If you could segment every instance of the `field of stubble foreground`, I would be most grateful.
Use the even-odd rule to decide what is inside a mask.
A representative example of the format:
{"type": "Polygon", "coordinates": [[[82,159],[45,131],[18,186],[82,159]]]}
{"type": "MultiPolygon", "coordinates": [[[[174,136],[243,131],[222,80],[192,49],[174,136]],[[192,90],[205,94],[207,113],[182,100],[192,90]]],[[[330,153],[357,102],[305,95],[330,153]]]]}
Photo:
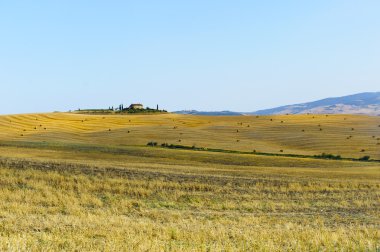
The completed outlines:
{"type": "Polygon", "coordinates": [[[0,116],[0,251],[380,251],[380,117],[341,115],[222,116],[214,117],[170,114],[138,115],[86,115],[75,113],[48,113],[0,116]]]}

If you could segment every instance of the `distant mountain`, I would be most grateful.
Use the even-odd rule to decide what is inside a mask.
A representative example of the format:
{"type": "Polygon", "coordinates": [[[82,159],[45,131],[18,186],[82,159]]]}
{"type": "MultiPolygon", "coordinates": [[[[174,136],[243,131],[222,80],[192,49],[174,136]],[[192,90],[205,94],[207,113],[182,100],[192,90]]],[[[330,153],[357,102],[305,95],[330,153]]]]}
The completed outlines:
{"type": "Polygon", "coordinates": [[[205,112],[207,111],[188,110],[176,111],[172,113],[183,114],[201,115],[218,116],[245,115],[264,115],[287,114],[304,114],[308,113],[315,114],[359,114],[380,116],[380,92],[368,92],[366,93],[362,93],[340,97],[329,98],[306,103],[296,104],[283,106],[270,109],[261,110],[254,112],[249,112],[217,111],[205,112]]]}
{"type": "Polygon", "coordinates": [[[283,106],[275,108],[257,111],[249,114],[263,115],[286,114],[303,114],[307,113],[318,114],[358,114],[375,115],[380,116],[380,92],[368,92],[366,93],[362,93],[346,96],[341,97],[329,98],[312,102],[283,106]]]}
{"type": "Polygon", "coordinates": [[[180,111],[176,111],[172,113],[180,114],[184,114],[199,115],[219,116],[225,116],[238,115],[242,115],[244,114],[239,112],[225,111],[212,111],[208,112],[204,111],[190,110],[184,110],[180,111]]]}

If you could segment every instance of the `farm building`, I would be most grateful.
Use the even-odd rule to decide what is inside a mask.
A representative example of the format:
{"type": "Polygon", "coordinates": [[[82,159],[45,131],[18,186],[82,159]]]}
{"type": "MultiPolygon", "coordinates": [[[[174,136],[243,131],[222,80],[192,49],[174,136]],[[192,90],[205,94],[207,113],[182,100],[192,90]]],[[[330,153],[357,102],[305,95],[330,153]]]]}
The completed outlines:
{"type": "Polygon", "coordinates": [[[128,109],[144,109],[143,104],[131,104],[128,109]]]}

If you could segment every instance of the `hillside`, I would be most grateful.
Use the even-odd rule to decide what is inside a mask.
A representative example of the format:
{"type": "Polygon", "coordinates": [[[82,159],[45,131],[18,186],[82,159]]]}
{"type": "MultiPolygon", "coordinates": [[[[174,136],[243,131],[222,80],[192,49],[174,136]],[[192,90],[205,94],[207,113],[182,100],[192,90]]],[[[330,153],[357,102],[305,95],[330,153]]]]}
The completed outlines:
{"type": "Polygon", "coordinates": [[[214,153],[201,153],[143,147],[126,147],[124,152],[110,149],[106,152],[94,146],[64,146],[46,148],[0,147],[0,178],[2,203],[0,207],[2,219],[0,243],[0,251],[208,251],[282,251],[286,250],[293,251],[373,251],[380,242],[379,195],[380,167],[374,163],[305,159],[214,153]]]}
{"type": "Polygon", "coordinates": [[[87,144],[114,146],[145,146],[148,142],[153,141],[159,144],[163,143],[229,150],[265,152],[266,153],[287,154],[320,155],[322,152],[356,158],[367,155],[375,159],[380,159],[380,117],[337,115],[289,115],[267,116],[204,116],[171,114],[143,115],[87,115],[64,113],[53,113],[49,114],[32,114],[0,116],[0,144],[5,144],[19,142],[87,144]]]}
{"type": "Polygon", "coordinates": [[[325,99],[306,103],[283,106],[275,108],[257,111],[252,113],[253,114],[261,115],[284,114],[304,114],[308,113],[315,114],[355,114],[376,115],[380,115],[380,92],[376,92],[372,93],[363,93],[340,97],[330,98],[325,99]]]}
{"type": "Polygon", "coordinates": [[[217,116],[230,116],[243,115],[243,113],[230,111],[206,111],[188,110],[183,110],[181,111],[174,111],[173,113],[177,114],[192,115],[200,115],[217,116]]]}
{"type": "Polygon", "coordinates": [[[0,116],[0,195],[2,202],[0,209],[2,221],[0,239],[0,251],[279,251],[375,251],[380,241],[379,195],[380,167],[379,162],[316,159],[312,157],[300,157],[261,155],[256,152],[262,152],[285,155],[290,154],[314,155],[324,152],[347,157],[361,157],[368,154],[374,159],[380,159],[380,118],[367,116],[319,115],[241,116],[207,116],[164,114],[140,115],[88,115],[68,113],[49,113],[0,116]],[[202,151],[194,149],[175,149],[146,146],[152,142],[250,152],[246,153],[202,151]]]}

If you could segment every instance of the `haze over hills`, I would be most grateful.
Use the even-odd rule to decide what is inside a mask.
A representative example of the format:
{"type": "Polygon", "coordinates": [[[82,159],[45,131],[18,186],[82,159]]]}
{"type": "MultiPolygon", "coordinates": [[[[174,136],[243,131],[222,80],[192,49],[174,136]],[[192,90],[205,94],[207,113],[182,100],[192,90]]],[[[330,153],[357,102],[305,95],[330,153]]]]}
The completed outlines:
{"type": "Polygon", "coordinates": [[[261,110],[253,112],[233,112],[229,111],[213,112],[206,112],[193,110],[185,111],[178,111],[173,113],[184,114],[209,115],[241,115],[245,114],[252,115],[263,115],[286,114],[305,114],[309,113],[316,114],[359,114],[376,116],[380,116],[380,92],[368,92],[339,97],[328,98],[311,102],[289,105],[268,109],[261,110]]]}
{"type": "Polygon", "coordinates": [[[226,111],[206,111],[188,110],[184,110],[180,111],[176,111],[173,113],[180,114],[187,114],[196,115],[200,115],[217,116],[215,115],[222,116],[230,116],[237,115],[241,115],[245,114],[240,112],[226,111]]]}
{"type": "Polygon", "coordinates": [[[290,105],[269,109],[264,110],[260,110],[252,113],[253,114],[263,115],[280,114],[303,114],[307,113],[320,114],[355,114],[376,115],[380,115],[380,92],[368,92],[366,93],[362,93],[340,97],[329,98],[316,101],[312,102],[290,105]]]}

